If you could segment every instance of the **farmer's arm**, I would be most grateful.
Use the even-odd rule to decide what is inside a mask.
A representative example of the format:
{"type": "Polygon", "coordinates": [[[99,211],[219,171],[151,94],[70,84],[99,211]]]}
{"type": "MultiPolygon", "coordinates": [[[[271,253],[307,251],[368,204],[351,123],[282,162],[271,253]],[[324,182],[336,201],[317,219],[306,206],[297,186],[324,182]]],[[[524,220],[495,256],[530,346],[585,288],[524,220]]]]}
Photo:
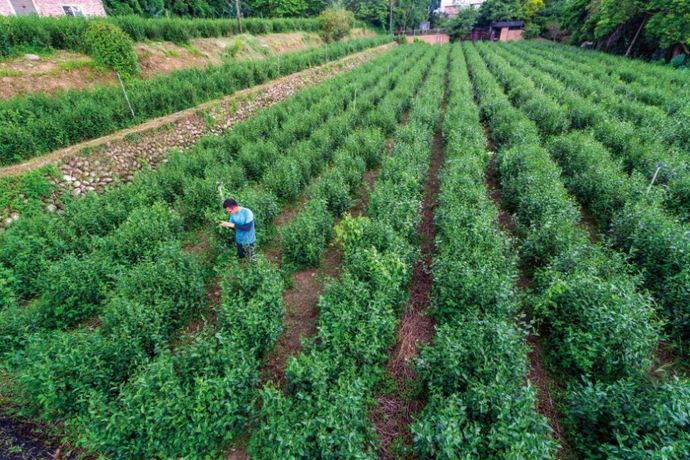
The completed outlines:
{"type": "Polygon", "coordinates": [[[250,231],[253,225],[253,220],[252,220],[247,223],[240,225],[238,224],[233,226],[238,230],[243,231],[250,231]]]}

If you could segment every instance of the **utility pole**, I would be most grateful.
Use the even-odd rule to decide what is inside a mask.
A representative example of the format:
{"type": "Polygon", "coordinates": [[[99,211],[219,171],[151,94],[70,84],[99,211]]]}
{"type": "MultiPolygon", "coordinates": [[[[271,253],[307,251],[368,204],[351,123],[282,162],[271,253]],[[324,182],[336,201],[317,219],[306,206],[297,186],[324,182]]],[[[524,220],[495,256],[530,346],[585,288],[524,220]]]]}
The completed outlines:
{"type": "Polygon", "coordinates": [[[235,0],[236,14],[238,27],[238,31],[241,35],[242,31],[241,22],[240,3],[240,0],[235,0]]]}
{"type": "Polygon", "coordinates": [[[389,0],[389,32],[392,33],[393,33],[393,0],[389,0]]]}

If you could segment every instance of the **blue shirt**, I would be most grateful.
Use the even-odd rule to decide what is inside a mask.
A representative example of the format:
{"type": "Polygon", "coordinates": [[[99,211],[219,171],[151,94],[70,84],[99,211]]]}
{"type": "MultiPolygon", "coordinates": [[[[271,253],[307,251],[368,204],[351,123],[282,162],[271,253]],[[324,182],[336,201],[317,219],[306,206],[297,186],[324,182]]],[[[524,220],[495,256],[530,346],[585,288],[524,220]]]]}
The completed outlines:
{"type": "Polygon", "coordinates": [[[241,206],[238,212],[229,216],[229,222],[235,224],[235,241],[239,244],[252,244],[256,242],[254,223],[254,219],[252,211],[241,206]]]}

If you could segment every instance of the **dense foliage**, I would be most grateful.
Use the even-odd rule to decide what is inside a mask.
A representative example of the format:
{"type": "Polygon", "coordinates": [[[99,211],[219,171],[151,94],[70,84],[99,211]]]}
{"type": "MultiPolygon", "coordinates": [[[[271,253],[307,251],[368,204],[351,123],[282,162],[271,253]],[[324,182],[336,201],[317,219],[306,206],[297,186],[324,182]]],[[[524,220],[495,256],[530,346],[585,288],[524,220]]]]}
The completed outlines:
{"type": "Polygon", "coordinates": [[[96,63],[119,72],[125,77],[133,77],[139,75],[139,68],[136,54],[134,51],[133,40],[119,28],[106,22],[94,22],[90,23],[84,36],[85,45],[89,55],[91,55],[96,63]]]}
{"type": "Polygon", "coordinates": [[[320,14],[319,19],[321,30],[321,37],[328,43],[342,39],[347,35],[354,24],[354,14],[350,11],[341,7],[331,7],[326,9],[320,14]]]}
{"type": "Polygon", "coordinates": [[[372,392],[382,374],[380,366],[386,358],[388,348],[394,340],[397,318],[406,295],[405,288],[417,253],[413,243],[419,218],[418,214],[410,216],[408,210],[420,206],[422,198],[422,184],[427,174],[431,140],[443,92],[443,80],[448,57],[447,50],[437,53],[430,49],[409,71],[401,75],[401,82],[378,107],[377,111],[388,111],[396,120],[410,104],[410,96],[420,84],[426,70],[429,74],[411,105],[409,122],[395,131],[395,145],[391,154],[383,160],[382,171],[371,197],[367,217],[344,218],[338,233],[344,252],[343,272],[339,280],[330,283],[319,303],[320,312],[316,340],[310,342],[304,351],[289,361],[286,371],[289,393],[285,394],[271,385],[263,390],[260,425],[250,441],[249,452],[257,458],[295,456],[337,458],[347,457],[368,458],[376,454],[376,440],[368,415],[372,392]]]}
{"type": "MultiPolygon", "coordinates": [[[[643,83],[661,79],[677,87],[676,94],[685,94],[677,75],[660,68],[635,66],[643,73],[618,71],[614,67],[620,58],[600,57],[617,77],[636,86],[598,76],[591,79],[571,76],[579,70],[566,67],[567,59],[549,55],[550,46],[529,44],[505,46],[478,46],[480,57],[472,46],[465,50],[490,131],[499,146],[499,169],[504,200],[516,214],[518,233],[523,233],[523,252],[536,266],[530,313],[542,322],[548,359],[566,378],[563,409],[569,437],[578,455],[588,458],[683,458],[687,453],[687,380],[650,379],[650,365],[658,345],[660,326],[666,323],[684,357],[688,321],[687,258],[688,252],[687,225],[678,221],[665,187],[653,187],[644,176],[644,157],[654,143],[652,133],[667,130],[657,117],[674,116],[679,106],[650,98],[643,83]],[[604,240],[606,246],[590,242],[594,238],[575,226],[582,220],[568,190],[595,221],[579,227],[594,226],[612,238],[604,240]],[[599,90],[578,90],[585,85],[601,85],[599,90]],[[651,303],[642,287],[648,288],[657,302],[651,303]],[[624,96],[634,94],[637,101],[624,100],[624,96]],[[585,128],[589,133],[565,132],[585,128]],[[547,151],[538,145],[546,138],[547,151]]],[[[684,177],[683,161],[671,150],[658,148],[669,156],[672,172],[658,177],[672,195],[681,189],[670,184],[684,177]]],[[[672,136],[661,141],[681,150],[672,136]]],[[[565,49],[565,54],[580,54],[565,49]]]]}
{"type": "Polygon", "coordinates": [[[418,362],[418,373],[429,395],[429,401],[412,428],[415,449],[420,458],[510,457],[523,458],[552,458],[556,445],[549,438],[549,429],[546,420],[535,412],[536,397],[534,388],[524,384],[527,368],[525,332],[513,319],[519,305],[516,289],[517,265],[507,236],[498,229],[498,211],[491,202],[484,183],[484,171],[490,161],[486,149],[486,138],[480,124],[478,108],[472,102],[471,86],[460,47],[453,48],[449,79],[448,106],[443,128],[446,145],[446,160],[442,170],[439,203],[436,213],[439,232],[436,243],[438,253],[433,262],[434,284],[433,311],[438,323],[433,344],[424,350],[418,362]]]}

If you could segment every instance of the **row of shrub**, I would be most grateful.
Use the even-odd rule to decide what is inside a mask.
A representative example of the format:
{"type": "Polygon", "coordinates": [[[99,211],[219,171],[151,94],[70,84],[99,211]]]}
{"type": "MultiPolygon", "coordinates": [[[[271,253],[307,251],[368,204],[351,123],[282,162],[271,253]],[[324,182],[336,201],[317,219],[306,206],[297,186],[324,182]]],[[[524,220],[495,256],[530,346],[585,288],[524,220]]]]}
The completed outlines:
{"type": "MultiPolygon", "coordinates": [[[[350,207],[351,197],[362,178],[365,170],[375,167],[380,163],[384,148],[385,135],[392,135],[395,126],[401,115],[409,106],[410,100],[408,95],[414,91],[414,80],[405,79],[393,88],[390,76],[380,82],[389,90],[378,98],[364,97],[361,103],[374,108],[364,120],[364,125],[371,127],[351,134],[336,153],[332,167],[314,184],[310,192],[310,199],[304,204],[303,209],[294,220],[284,227],[281,233],[284,261],[293,267],[318,266],[327,245],[331,238],[334,219],[340,216],[350,207]]],[[[406,72],[420,63],[428,63],[434,55],[431,49],[426,49],[423,56],[416,56],[415,60],[396,67],[393,72],[396,80],[406,72]]],[[[327,149],[323,156],[330,156],[333,149],[327,149]]],[[[285,171],[291,166],[285,164],[285,171]]]]}
{"type": "MultiPolygon", "coordinates": [[[[181,338],[185,344],[169,352],[170,343],[190,316],[180,303],[163,300],[160,308],[144,304],[144,314],[120,301],[117,286],[97,323],[103,325],[94,331],[58,332],[28,335],[26,346],[9,354],[9,365],[16,377],[15,395],[43,418],[66,417],[68,427],[89,450],[106,452],[113,457],[170,457],[195,455],[203,451],[212,455],[243,428],[253,405],[259,363],[266,350],[270,349],[281,327],[282,291],[280,275],[261,262],[247,272],[231,274],[226,284],[224,300],[217,312],[218,328],[209,328],[195,336],[181,338]],[[151,418],[138,417],[143,404],[151,408],[151,418]],[[141,336],[148,340],[127,340],[141,336]]],[[[260,235],[275,215],[281,201],[242,171],[227,169],[237,165],[235,153],[224,146],[242,146],[256,141],[267,130],[274,133],[279,150],[288,149],[320,131],[317,120],[333,129],[341,125],[339,117],[304,118],[306,123],[292,123],[295,116],[326,107],[337,114],[337,107],[354,106],[351,96],[355,89],[365,98],[369,86],[383,94],[387,88],[376,83],[386,72],[386,65],[401,61],[406,50],[402,49],[317,88],[310,89],[242,124],[223,139],[206,138],[193,152],[175,157],[156,171],[139,173],[132,184],[106,193],[120,192],[113,201],[105,195],[93,195],[68,205],[65,216],[53,218],[75,226],[87,233],[74,240],[62,240],[66,248],[73,241],[81,243],[88,253],[90,231],[101,233],[93,240],[119,241],[133,215],[121,198],[131,197],[146,203],[155,196],[180,213],[158,206],[159,212],[174,215],[179,226],[193,229],[205,226],[212,245],[229,241],[228,233],[214,235],[212,228],[217,229],[219,200],[216,184],[219,178],[228,184],[230,176],[241,180],[232,183],[234,197],[254,210],[260,235]],[[110,224],[107,218],[126,219],[123,224],[110,224]],[[100,222],[111,229],[101,229],[100,222]]],[[[198,285],[187,279],[197,271],[181,265],[170,270],[143,262],[114,274],[121,280],[141,271],[140,281],[125,292],[141,292],[143,299],[157,299],[159,290],[182,301],[192,299],[187,290],[198,285]],[[168,284],[157,287],[155,270],[172,277],[168,284]],[[177,287],[175,281],[188,288],[177,287]]],[[[136,239],[123,238],[124,256],[138,257],[140,245],[154,238],[140,234],[136,239]]],[[[147,215],[146,228],[150,231],[160,226],[164,216],[147,215]]],[[[242,269],[220,265],[223,273],[242,269]]],[[[193,300],[197,313],[205,302],[193,300]]],[[[267,161],[274,163],[282,157],[277,153],[267,161]]],[[[150,256],[163,265],[163,256],[150,256]]]]}
{"type": "MultiPolygon", "coordinates": [[[[650,188],[646,178],[635,172],[630,176],[626,173],[622,161],[614,159],[609,151],[589,133],[574,133],[550,139],[549,151],[563,169],[566,186],[590,212],[602,232],[610,231],[615,245],[626,252],[641,270],[645,286],[664,310],[663,314],[672,329],[672,333],[681,347],[690,336],[690,291],[687,287],[687,281],[690,277],[687,267],[690,262],[690,242],[687,237],[690,228],[664,209],[666,199],[663,188],[650,188]]],[[[558,106],[550,96],[539,94],[531,80],[513,69],[509,69],[507,61],[497,55],[487,52],[485,56],[488,62],[493,62],[495,70],[511,89],[510,95],[515,95],[522,88],[530,88],[522,92],[526,101],[531,97],[546,107],[555,107],[555,118],[568,118],[568,106],[558,106]]],[[[520,98],[513,96],[515,103],[546,132],[550,123],[531,114],[528,104],[523,104],[520,98]]],[[[527,72],[530,76],[546,85],[552,83],[542,75],[527,72]]],[[[554,85],[553,90],[560,95],[567,94],[567,88],[554,85]]],[[[591,108],[592,104],[582,101],[580,106],[585,110],[591,108]]],[[[515,68],[519,68],[519,63],[511,61],[515,68]]]]}
{"type": "MultiPolygon", "coordinates": [[[[221,306],[217,311],[218,325],[203,332],[188,345],[184,345],[171,354],[165,354],[141,371],[138,376],[123,387],[118,398],[111,401],[98,401],[91,407],[90,416],[80,420],[81,438],[85,444],[116,458],[127,457],[171,457],[201,455],[217,456],[220,449],[246,428],[255,404],[260,359],[273,345],[281,326],[282,310],[280,280],[277,273],[261,262],[257,266],[228,276],[221,306]],[[150,408],[146,417],[130,422],[143,407],[150,408]],[[220,351],[222,359],[214,357],[220,351]],[[204,365],[196,365],[199,359],[204,365]]],[[[389,62],[402,59],[421,67],[414,54],[393,56],[389,62]]],[[[368,79],[372,73],[379,73],[383,62],[358,76],[368,79]]],[[[343,142],[347,145],[352,144],[362,136],[356,131],[343,142]]],[[[391,83],[384,78],[386,85],[376,85],[378,93],[372,94],[378,98],[391,83]]],[[[393,81],[406,73],[404,64],[393,77],[393,81]]],[[[245,141],[249,142],[256,133],[249,129],[245,141]]],[[[358,113],[364,118],[372,106],[358,113]]]]}
{"type": "Polygon", "coordinates": [[[521,52],[527,52],[547,65],[558,65],[561,71],[556,74],[583,96],[592,98],[609,113],[638,127],[643,130],[640,134],[646,142],[659,141],[660,133],[662,142],[688,152],[687,131],[678,123],[687,120],[687,114],[690,107],[690,90],[686,88],[675,88],[671,85],[667,86],[659,85],[659,81],[647,82],[642,88],[653,92],[653,96],[634,97],[635,89],[641,86],[618,81],[595,64],[585,64],[577,63],[558,55],[554,55],[538,48],[526,51],[520,47],[521,52]],[[562,72],[565,67],[568,72],[562,72]]]}
{"type": "MultiPolygon", "coordinates": [[[[257,172],[256,165],[242,159],[242,152],[255,153],[257,135],[264,138],[265,151],[261,168],[278,163],[283,171],[300,155],[309,155],[315,162],[296,186],[303,187],[309,177],[324,166],[319,157],[347,134],[343,120],[358,120],[351,112],[341,115],[333,108],[353,106],[352,93],[358,89],[362,98],[368,98],[370,86],[381,96],[388,88],[378,82],[387,70],[369,64],[354,72],[338,78],[320,87],[306,91],[238,126],[223,138],[207,138],[190,154],[176,154],[155,172],[141,172],[130,185],[67,203],[64,216],[40,214],[24,217],[1,236],[0,261],[8,272],[7,298],[27,301],[35,298],[28,308],[16,308],[0,313],[8,321],[0,321],[0,334],[4,339],[2,351],[13,348],[26,332],[73,326],[97,311],[118,273],[117,267],[131,265],[151,246],[166,238],[177,239],[182,228],[192,229],[219,219],[217,181],[228,183],[237,191],[244,187],[238,198],[250,202],[260,229],[260,244],[272,235],[270,223],[276,214],[280,196],[286,195],[286,184],[279,180],[270,181],[277,169],[257,172]],[[150,206],[157,201],[171,204],[176,211],[174,225],[164,225],[170,214],[150,206]],[[51,322],[37,323],[37,312],[44,309],[52,311],[51,322]],[[312,144],[305,140],[312,135],[321,142],[312,144]],[[263,179],[264,186],[253,185],[257,179],[263,179]],[[315,116],[302,116],[307,110],[315,116]]],[[[394,53],[380,62],[390,63],[399,56],[394,53]]],[[[359,108],[363,110],[369,106],[360,102],[359,108]]]]}
{"type": "Polygon", "coordinates": [[[553,458],[556,446],[549,436],[548,422],[536,412],[536,395],[533,386],[525,385],[527,370],[526,332],[514,322],[520,305],[515,284],[518,276],[517,262],[508,237],[498,227],[498,211],[490,199],[485,185],[485,173],[491,159],[486,150],[487,140],[480,124],[478,108],[474,105],[471,85],[460,45],[452,49],[448,83],[448,101],[443,128],[446,158],[440,176],[440,187],[435,215],[438,232],[435,244],[437,251],[433,263],[433,314],[436,320],[436,334],[432,345],[423,350],[418,361],[418,375],[428,395],[428,402],[413,427],[415,450],[419,457],[444,459],[473,457],[492,458],[511,456],[518,458],[553,458]]]}
{"type": "Polygon", "coordinates": [[[578,455],[588,458],[646,458],[658,456],[682,459],[688,448],[688,382],[682,381],[660,382],[649,377],[651,359],[659,337],[659,322],[654,318],[650,302],[640,290],[625,260],[601,246],[590,243],[585,232],[574,226],[580,219],[577,209],[561,182],[560,171],[540,145],[536,126],[510,104],[472,47],[467,47],[466,52],[484,114],[500,147],[499,168],[504,199],[515,212],[523,248],[529,244],[528,254],[545,247],[550,255],[536,272],[531,314],[543,322],[550,367],[566,376],[566,389],[562,397],[564,421],[570,443],[578,455]],[[509,122],[513,130],[504,129],[509,122]],[[550,243],[542,246],[540,240],[550,243]]]}
{"type": "MultiPolygon", "coordinates": [[[[572,90],[573,86],[578,87],[586,78],[562,64],[551,63],[542,56],[525,53],[518,48],[516,55],[512,56],[499,47],[498,52],[513,65],[537,81],[550,96],[559,100],[570,109],[564,113],[571,118],[573,127],[581,129],[587,128],[618,157],[622,159],[628,172],[638,171],[651,181],[655,174],[658,166],[662,166],[655,180],[655,184],[666,186],[669,192],[666,198],[667,205],[686,219],[690,218],[690,165],[685,152],[690,151],[690,137],[685,127],[690,119],[690,105],[680,110],[672,117],[661,117],[649,106],[646,111],[633,106],[627,108],[629,122],[621,119],[622,114],[610,111],[607,104],[592,102],[590,95],[605,92],[605,83],[596,83],[594,89],[572,90]],[[525,63],[530,62],[544,72],[525,63]],[[555,79],[552,75],[556,75],[561,81],[555,79]]],[[[624,100],[615,103],[621,106],[629,106],[629,102],[624,100]]],[[[619,96],[610,96],[617,101],[619,96]]]]}
{"type": "Polygon", "coordinates": [[[597,67],[596,73],[606,81],[604,72],[609,75],[608,80],[627,82],[627,87],[615,85],[616,90],[623,95],[630,95],[647,104],[663,107],[671,114],[682,100],[675,93],[676,98],[670,97],[673,93],[672,89],[687,91],[688,76],[686,72],[681,72],[666,66],[655,66],[641,60],[636,60],[605,53],[593,52],[572,47],[561,46],[535,41],[530,41],[521,46],[527,49],[542,50],[554,55],[568,59],[572,66],[584,65],[597,67]]]}
{"type": "Polygon", "coordinates": [[[351,53],[389,42],[391,37],[377,37],[340,42],[304,52],[296,52],[255,62],[233,63],[199,69],[181,70],[149,80],[132,80],[126,86],[136,118],[132,117],[121,90],[115,87],[102,87],[91,90],[67,91],[54,97],[38,94],[23,96],[0,102],[0,164],[10,164],[49,151],[113,132],[153,118],[191,107],[274,78],[337,59],[351,53]]]}
{"type": "Polygon", "coordinates": [[[319,317],[316,337],[307,343],[303,352],[289,361],[286,371],[287,393],[270,385],[264,388],[258,428],[251,437],[248,453],[257,458],[374,458],[377,450],[375,434],[368,417],[373,394],[383,375],[381,367],[395,338],[397,319],[407,295],[406,288],[418,251],[416,247],[416,230],[421,214],[409,211],[419,209],[423,196],[423,183],[429,168],[430,146],[442,99],[448,49],[435,48],[436,59],[431,66],[419,66],[404,76],[407,100],[421,82],[424,72],[429,72],[411,106],[408,123],[395,129],[393,153],[384,159],[379,178],[370,199],[367,217],[345,217],[336,230],[344,252],[343,270],[339,280],[329,283],[319,303],[319,317]]]}
{"type": "MultiPolygon", "coordinates": [[[[184,44],[193,38],[230,36],[239,33],[236,20],[230,19],[145,18],[137,16],[122,16],[93,19],[66,17],[13,16],[0,18],[0,56],[5,56],[24,51],[59,49],[81,52],[87,52],[84,39],[90,24],[94,22],[105,22],[121,28],[133,41],[153,40],[158,41],[164,40],[184,44]]],[[[319,31],[320,27],[318,18],[279,18],[273,19],[245,18],[242,22],[242,32],[252,34],[261,34],[300,31],[319,31]]]]}

